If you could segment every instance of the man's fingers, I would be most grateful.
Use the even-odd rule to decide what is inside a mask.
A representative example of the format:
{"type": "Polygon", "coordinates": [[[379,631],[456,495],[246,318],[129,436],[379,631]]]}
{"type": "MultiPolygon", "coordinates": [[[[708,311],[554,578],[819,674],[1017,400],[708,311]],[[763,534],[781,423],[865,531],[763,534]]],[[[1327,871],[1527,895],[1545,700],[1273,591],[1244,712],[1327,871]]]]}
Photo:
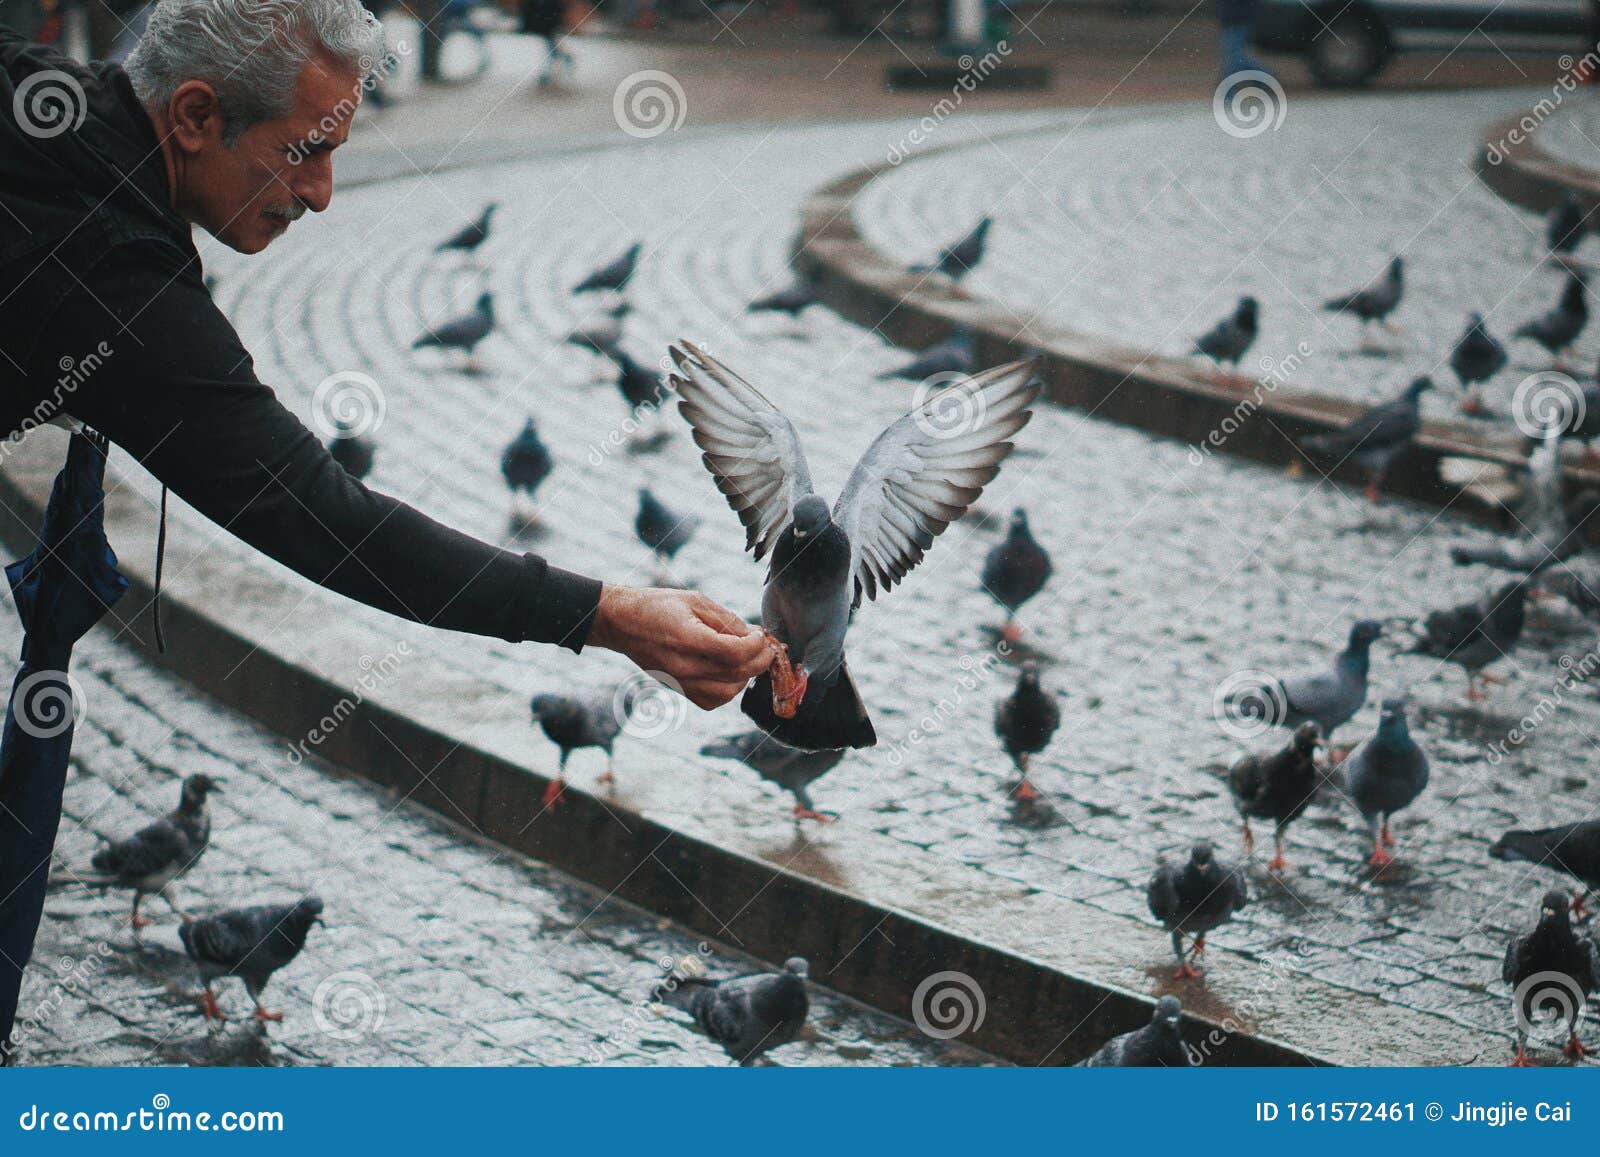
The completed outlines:
{"type": "Polygon", "coordinates": [[[728,609],[706,596],[698,594],[692,598],[691,608],[699,618],[720,633],[743,638],[755,633],[759,633],[758,629],[728,609]]]}

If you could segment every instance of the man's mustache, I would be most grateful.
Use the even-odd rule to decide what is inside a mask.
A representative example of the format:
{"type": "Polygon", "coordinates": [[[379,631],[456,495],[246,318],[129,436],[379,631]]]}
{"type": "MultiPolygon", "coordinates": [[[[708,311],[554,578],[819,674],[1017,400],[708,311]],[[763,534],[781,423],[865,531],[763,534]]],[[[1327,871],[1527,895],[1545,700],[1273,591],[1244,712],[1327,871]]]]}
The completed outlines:
{"type": "Polygon", "coordinates": [[[306,211],[306,205],[300,201],[287,205],[269,205],[263,210],[263,214],[271,218],[279,219],[287,223],[291,223],[301,218],[306,211]]]}

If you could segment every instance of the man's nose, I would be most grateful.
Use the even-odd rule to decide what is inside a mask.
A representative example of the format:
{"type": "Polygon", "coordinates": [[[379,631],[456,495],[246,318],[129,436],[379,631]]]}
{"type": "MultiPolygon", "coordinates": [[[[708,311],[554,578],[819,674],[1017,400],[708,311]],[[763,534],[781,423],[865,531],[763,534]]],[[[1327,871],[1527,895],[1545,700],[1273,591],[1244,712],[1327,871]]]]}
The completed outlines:
{"type": "Polygon", "coordinates": [[[301,166],[291,183],[291,191],[310,211],[320,213],[326,210],[330,203],[333,192],[333,178],[331,165],[324,157],[301,166]]]}

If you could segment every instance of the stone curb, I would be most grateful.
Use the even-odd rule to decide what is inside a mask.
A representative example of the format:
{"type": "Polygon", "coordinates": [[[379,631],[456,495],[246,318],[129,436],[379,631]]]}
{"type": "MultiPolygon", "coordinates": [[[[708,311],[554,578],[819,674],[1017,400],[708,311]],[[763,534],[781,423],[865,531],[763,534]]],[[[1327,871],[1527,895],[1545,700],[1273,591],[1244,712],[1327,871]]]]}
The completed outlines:
{"type": "Polygon", "coordinates": [[[1482,148],[1476,160],[1476,170],[1481,180],[1498,195],[1511,203],[1543,214],[1555,206],[1569,193],[1575,195],[1591,215],[1600,204],[1600,172],[1560,160],[1537,145],[1533,135],[1522,127],[1523,116],[1497,121],[1485,130],[1482,148]],[[1523,138],[1520,143],[1512,144],[1509,138],[1514,131],[1523,138]],[[1498,163],[1492,158],[1496,150],[1503,155],[1498,163]]]}

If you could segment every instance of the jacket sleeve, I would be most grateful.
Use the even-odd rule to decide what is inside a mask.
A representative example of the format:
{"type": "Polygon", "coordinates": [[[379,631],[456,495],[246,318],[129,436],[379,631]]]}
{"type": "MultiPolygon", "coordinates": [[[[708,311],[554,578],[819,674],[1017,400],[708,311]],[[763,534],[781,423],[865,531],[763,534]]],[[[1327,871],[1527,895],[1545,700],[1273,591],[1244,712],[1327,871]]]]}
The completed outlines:
{"type": "Polygon", "coordinates": [[[52,378],[58,361],[101,350],[101,363],[62,401],[62,409],[106,434],[185,501],[237,537],[312,581],[365,604],[427,625],[515,641],[531,640],[581,649],[598,602],[601,583],[550,566],[537,555],[507,552],[444,526],[399,501],[368,489],[334,461],[316,437],[256,378],[250,357],[194,271],[121,249],[94,270],[81,293],[72,294],[46,325],[32,371],[52,378]]]}

